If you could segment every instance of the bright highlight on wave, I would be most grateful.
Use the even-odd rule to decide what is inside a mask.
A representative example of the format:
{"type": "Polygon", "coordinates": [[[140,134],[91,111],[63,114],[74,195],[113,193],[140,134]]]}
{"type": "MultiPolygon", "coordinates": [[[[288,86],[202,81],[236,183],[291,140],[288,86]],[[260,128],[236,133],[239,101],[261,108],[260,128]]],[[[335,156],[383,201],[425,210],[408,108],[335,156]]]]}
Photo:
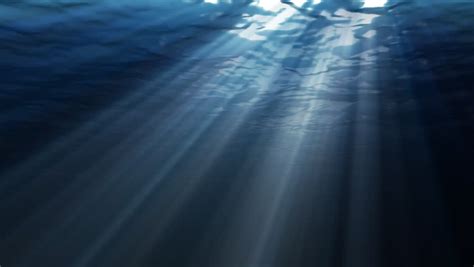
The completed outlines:
{"type": "Polygon", "coordinates": [[[256,5],[266,10],[278,10],[281,6],[281,5],[280,1],[270,0],[258,0],[260,1],[256,1],[256,5]]]}
{"type": "Polygon", "coordinates": [[[363,7],[367,8],[378,7],[382,7],[386,5],[387,1],[388,0],[366,0],[364,1],[364,5],[363,7]]]}

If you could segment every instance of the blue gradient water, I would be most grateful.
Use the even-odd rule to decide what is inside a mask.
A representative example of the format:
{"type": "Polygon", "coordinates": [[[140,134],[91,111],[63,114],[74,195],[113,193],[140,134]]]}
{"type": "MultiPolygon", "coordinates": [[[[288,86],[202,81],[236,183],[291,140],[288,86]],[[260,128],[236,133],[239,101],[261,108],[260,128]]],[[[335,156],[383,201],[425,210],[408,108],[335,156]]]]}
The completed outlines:
{"type": "Polygon", "coordinates": [[[388,1],[384,6],[364,7],[362,2],[336,1],[249,4],[245,1],[210,3],[203,1],[24,1],[0,2],[0,266],[12,266],[348,266],[472,266],[473,204],[474,120],[474,4],[470,1],[388,1]]]}

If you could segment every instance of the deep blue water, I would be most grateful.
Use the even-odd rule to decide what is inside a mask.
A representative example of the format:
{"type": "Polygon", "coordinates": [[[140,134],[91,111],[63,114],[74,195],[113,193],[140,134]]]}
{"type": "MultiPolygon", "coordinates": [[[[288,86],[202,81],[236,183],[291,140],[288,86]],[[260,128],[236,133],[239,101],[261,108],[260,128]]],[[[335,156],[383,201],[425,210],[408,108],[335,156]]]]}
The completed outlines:
{"type": "Polygon", "coordinates": [[[470,1],[389,1],[385,7],[365,8],[342,1],[325,0],[322,4],[259,6],[242,1],[214,4],[197,1],[22,1],[0,1],[0,266],[214,266],[218,267],[335,266],[472,266],[474,262],[473,168],[474,156],[474,4],[470,1]]]}

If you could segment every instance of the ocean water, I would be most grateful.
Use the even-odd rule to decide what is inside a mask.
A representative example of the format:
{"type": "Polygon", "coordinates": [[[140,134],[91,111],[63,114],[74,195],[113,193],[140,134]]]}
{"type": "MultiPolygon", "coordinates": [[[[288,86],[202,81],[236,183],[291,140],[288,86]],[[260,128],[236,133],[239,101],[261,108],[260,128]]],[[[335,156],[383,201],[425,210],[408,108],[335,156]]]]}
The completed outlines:
{"type": "Polygon", "coordinates": [[[22,1],[0,1],[0,266],[217,266],[221,267],[314,266],[472,266],[474,262],[472,203],[474,148],[474,4],[470,1],[389,1],[384,6],[365,8],[349,1],[294,1],[294,5],[265,1],[251,4],[246,1],[92,1],[22,1]]]}

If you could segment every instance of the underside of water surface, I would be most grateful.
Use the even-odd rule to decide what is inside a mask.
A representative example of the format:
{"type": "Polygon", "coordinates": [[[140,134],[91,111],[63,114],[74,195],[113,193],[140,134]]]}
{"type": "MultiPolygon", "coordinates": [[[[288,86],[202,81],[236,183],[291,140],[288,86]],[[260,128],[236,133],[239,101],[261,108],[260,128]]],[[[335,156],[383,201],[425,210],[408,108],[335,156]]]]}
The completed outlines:
{"type": "Polygon", "coordinates": [[[467,0],[155,0],[2,0],[0,6],[0,266],[197,267],[471,267],[474,262],[474,1],[467,0]]]}

